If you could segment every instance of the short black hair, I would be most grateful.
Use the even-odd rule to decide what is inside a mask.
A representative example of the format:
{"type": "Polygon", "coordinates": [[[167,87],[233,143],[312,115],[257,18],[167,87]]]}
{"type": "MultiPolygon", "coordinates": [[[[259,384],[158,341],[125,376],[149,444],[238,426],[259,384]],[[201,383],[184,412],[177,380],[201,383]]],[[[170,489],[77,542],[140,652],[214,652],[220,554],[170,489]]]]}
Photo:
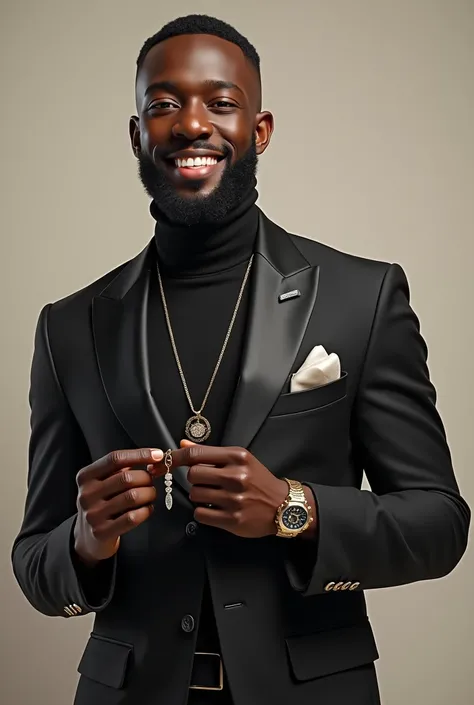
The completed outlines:
{"type": "Polygon", "coordinates": [[[191,14],[171,21],[165,25],[155,34],[146,40],[141,49],[137,59],[137,73],[142,65],[147,54],[152,47],[169,38],[189,34],[208,34],[216,36],[228,41],[238,46],[253,65],[257,72],[260,80],[260,58],[255,48],[249,41],[249,40],[229,24],[221,20],[207,15],[195,14],[191,14]]]}

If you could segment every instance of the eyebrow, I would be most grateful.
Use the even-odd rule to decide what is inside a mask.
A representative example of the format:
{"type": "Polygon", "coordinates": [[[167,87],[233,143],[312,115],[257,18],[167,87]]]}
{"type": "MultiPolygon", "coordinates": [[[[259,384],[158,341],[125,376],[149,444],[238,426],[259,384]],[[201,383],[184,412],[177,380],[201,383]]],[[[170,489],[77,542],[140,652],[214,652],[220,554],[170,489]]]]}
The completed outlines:
{"type": "MultiPolygon", "coordinates": [[[[236,84],[229,81],[208,79],[201,83],[206,87],[214,90],[225,89],[232,89],[238,91],[244,95],[244,91],[236,84]]],[[[168,92],[175,93],[179,93],[179,89],[176,83],[168,81],[160,81],[150,84],[145,91],[145,96],[154,91],[162,90],[168,92]]]]}

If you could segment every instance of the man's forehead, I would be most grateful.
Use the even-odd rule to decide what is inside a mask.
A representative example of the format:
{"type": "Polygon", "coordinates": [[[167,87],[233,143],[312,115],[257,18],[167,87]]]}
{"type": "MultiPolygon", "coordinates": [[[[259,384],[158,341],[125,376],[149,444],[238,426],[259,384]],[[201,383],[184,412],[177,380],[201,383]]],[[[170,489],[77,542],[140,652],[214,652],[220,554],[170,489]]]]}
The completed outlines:
{"type": "Polygon", "coordinates": [[[181,83],[218,80],[235,83],[247,94],[252,94],[258,81],[257,72],[239,47],[231,42],[212,35],[195,34],[193,35],[182,35],[165,40],[151,48],[138,72],[137,79],[137,96],[142,96],[150,84],[159,81],[169,81],[177,84],[181,83]]]}

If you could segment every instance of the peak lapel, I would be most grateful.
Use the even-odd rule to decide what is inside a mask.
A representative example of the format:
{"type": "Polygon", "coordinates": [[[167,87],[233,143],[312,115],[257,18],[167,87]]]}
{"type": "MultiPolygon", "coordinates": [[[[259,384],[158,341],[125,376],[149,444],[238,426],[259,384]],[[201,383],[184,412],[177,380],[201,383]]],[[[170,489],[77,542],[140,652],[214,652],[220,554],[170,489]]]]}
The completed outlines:
{"type": "MultiPolygon", "coordinates": [[[[144,250],[123,267],[115,279],[93,300],[92,315],[95,348],[102,380],[109,402],[118,420],[137,447],[157,447],[164,450],[177,447],[151,395],[147,335],[147,317],[153,240],[144,250]]],[[[172,472],[175,479],[188,494],[190,488],[186,468],[178,468],[172,472]]]]}
{"type": "Polygon", "coordinates": [[[259,229],[253,271],[249,282],[251,289],[248,325],[240,378],[223,437],[222,445],[236,445],[248,448],[272,408],[288,377],[304,336],[316,299],[318,283],[319,266],[311,266],[294,244],[288,233],[260,214],[259,229]],[[295,291],[299,293],[279,302],[280,295],[295,291]]]}

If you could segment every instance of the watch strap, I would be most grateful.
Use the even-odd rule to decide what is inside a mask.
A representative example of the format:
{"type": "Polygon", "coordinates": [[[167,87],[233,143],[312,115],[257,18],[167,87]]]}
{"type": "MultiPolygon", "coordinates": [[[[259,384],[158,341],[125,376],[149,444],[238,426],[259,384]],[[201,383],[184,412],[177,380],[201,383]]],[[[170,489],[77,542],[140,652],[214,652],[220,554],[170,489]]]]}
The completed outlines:
{"type": "Polygon", "coordinates": [[[306,499],[303,488],[302,484],[298,481],[289,479],[287,478],[283,478],[289,486],[289,495],[288,499],[291,501],[297,501],[305,503],[306,499]]]}

